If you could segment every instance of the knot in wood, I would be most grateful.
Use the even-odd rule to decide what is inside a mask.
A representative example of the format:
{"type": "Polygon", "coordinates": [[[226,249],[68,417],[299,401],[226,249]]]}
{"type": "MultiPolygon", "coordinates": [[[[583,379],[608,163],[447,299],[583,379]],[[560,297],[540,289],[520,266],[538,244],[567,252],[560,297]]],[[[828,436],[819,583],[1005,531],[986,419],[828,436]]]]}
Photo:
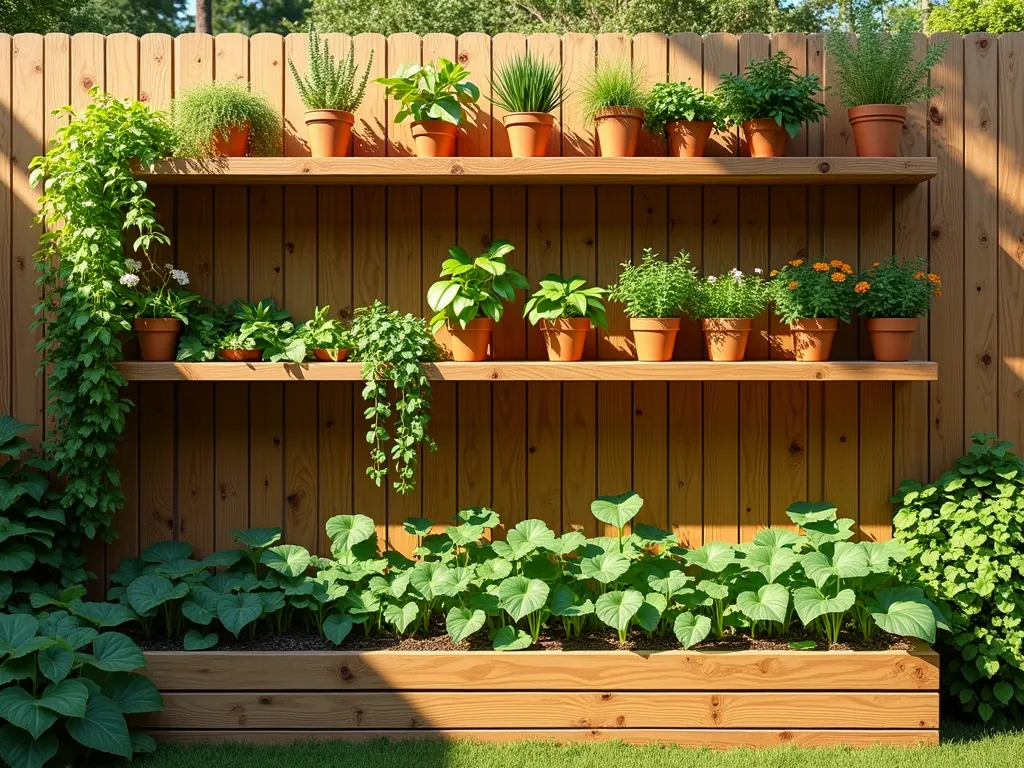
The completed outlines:
{"type": "Polygon", "coordinates": [[[459,64],[466,64],[469,60],[469,56],[467,52],[460,52],[457,57],[459,64]]]}
{"type": "Polygon", "coordinates": [[[937,107],[932,106],[929,111],[929,117],[931,122],[936,125],[941,125],[944,120],[942,115],[937,107]]]}
{"type": "Polygon", "coordinates": [[[830,164],[827,162],[822,162],[817,166],[820,173],[826,174],[830,172],[831,168],[830,164]]]}
{"type": "Polygon", "coordinates": [[[604,701],[610,701],[612,698],[612,694],[608,693],[605,693],[601,695],[601,700],[604,701]]]}
{"type": "Polygon", "coordinates": [[[982,50],[986,50],[989,47],[990,43],[987,38],[984,38],[979,41],[978,45],[982,50]]]}
{"type": "Polygon", "coordinates": [[[267,696],[259,698],[259,704],[266,706],[272,705],[273,701],[272,697],[267,696]]]}
{"type": "Polygon", "coordinates": [[[338,674],[341,679],[347,682],[354,680],[354,676],[347,665],[342,665],[338,670],[338,674]]]}
{"type": "Polygon", "coordinates": [[[817,371],[816,373],[815,371],[815,379],[820,380],[824,379],[824,375],[821,371],[817,371]]]}
{"type": "Polygon", "coordinates": [[[94,83],[91,77],[86,76],[82,79],[81,83],[83,88],[87,90],[93,87],[94,83]]]}
{"type": "Polygon", "coordinates": [[[449,170],[450,175],[462,175],[465,171],[463,164],[456,163],[451,166],[450,171],[449,170]]]}
{"type": "Polygon", "coordinates": [[[986,367],[991,365],[992,361],[992,356],[988,353],[984,353],[981,358],[981,361],[986,367]]]}

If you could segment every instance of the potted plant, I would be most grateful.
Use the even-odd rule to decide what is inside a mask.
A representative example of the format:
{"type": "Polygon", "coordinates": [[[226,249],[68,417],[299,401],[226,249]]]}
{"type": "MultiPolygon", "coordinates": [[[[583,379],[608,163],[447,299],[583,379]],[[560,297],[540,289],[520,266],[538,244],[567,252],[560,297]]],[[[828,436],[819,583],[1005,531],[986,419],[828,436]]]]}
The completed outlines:
{"type": "Polygon", "coordinates": [[[735,362],[743,360],[749,336],[753,326],[753,320],[763,312],[768,302],[767,286],[762,280],[760,268],[755,268],[752,274],[746,274],[735,268],[720,276],[709,275],[698,284],[688,311],[693,317],[701,319],[709,361],[735,362]]]}
{"type": "Polygon", "coordinates": [[[522,313],[536,326],[539,322],[550,361],[574,362],[582,359],[587,334],[593,325],[607,329],[607,322],[604,304],[601,298],[608,290],[598,287],[588,287],[584,278],[575,276],[567,280],[555,274],[549,274],[540,281],[540,288],[527,300],[522,313]]]}
{"type": "Polygon", "coordinates": [[[859,315],[866,318],[866,326],[870,335],[874,358],[878,361],[904,362],[909,360],[913,338],[918,326],[918,318],[929,312],[933,296],[941,296],[941,277],[928,271],[927,261],[922,258],[901,258],[892,256],[881,262],[875,262],[860,277],[854,288],[854,305],[859,315]]]}
{"type": "Polygon", "coordinates": [[[910,16],[904,17],[893,34],[886,31],[874,13],[865,9],[855,13],[858,35],[855,45],[848,34],[838,29],[830,32],[826,39],[827,52],[834,61],[838,93],[841,101],[847,108],[858,156],[894,157],[899,154],[899,146],[908,105],[936,96],[941,90],[929,86],[929,70],[942,59],[946,49],[945,41],[929,45],[923,58],[915,64],[915,19],[910,16]]]}
{"type": "Polygon", "coordinates": [[[715,92],[708,93],[685,82],[656,83],[649,92],[645,109],[644,127],[653,134],[667,134],[670,157],[702,157],[708,140],[713,130],[726,128],[721,106],[715,92]]]}
{"type": "Polygon", "coordinates": [[[507,130],[512,157],[542,157],[546,155],[548,139],[554,122],[553,110],[559,107],[565,97],[561,65],[546,59],[536,58],[528,52],[512,58],[498,67],[491,82],[493,94],[490,100],[507,113],[501,119],[507,130]]]}
{"type": "Polygon", "coordinates": [[[307,350],[301,338],[296,337],[290,314],[286,311],[278,309],[274,300],[267,298],[255,304],[237,299],[229,305],[216,306],[210,311],[193,319],[186,334],[182,336],[178,354],[178,360],[212,361],[218,358],[234,362],[254,362],[266,359],[273,362],[284,360],[297,363],[304,362],[307,350]]]}
{"type": "Polygon", "coordinates": [[[190,89],[172,102],[172,119],[176,142],[176,155],[195,158],[223,156],[235,157],[272,155],[279,150],[282,124],[281,116],[262,94],[254,94],[244,84],[212,82],[190,89]]]}
{"type": "Polygon", "coordinates": [[[441,279],[431,286],[427,294],[427,303],[436,313],[430,322],[431,330],[436,336],[441,329],[446,327],[451,337],[451,350],[454,360],[464,362],[478,362],[486,359],[490,345],[494,324],[500,321],[504,308],[504,301],[513,301],[516,287],[527,291],[529,284],[523,275],[506,264],[506,257],[515,247],[505,240],[497,240],[491,244],[487,252],[473,259],[462,247],[453,246],[448,249],[450,257],[442,263],[441,279]]]}
{"type": "Polygon", "coordinates": [[[321,362],[338,362],[346,360],[353,345],[348,331],[339,320],[330,317],[330,305],[317,307],[312,318],[306,321],[295,330],[294,337],[303,344],[306,359],[310,357],[321,362]]]}
{"type": "Polygon", "coordinates": [[[179,289],[189,284],[188,274],[169,263],[160,268],[153,264],[147,257],[148,268],[143,271],[143,262],[129,258],[125,259],[124,273],[118,278],[126,293],[125,300],[135,316],[133,324],[139,343],[141,358],[146,361],[174,361],[183,327],[188,323],[190,308],[201,301],[201,297],[191,292],[179,289]]]}
{"type": "Polygon", "coordinates": [[[640,72],[628,62],[603,62],[598,64],[583,86],[580,96],[585,119],[594,123],[598,142],[598,155],[608,157],[634,157],[643,120],[646,96],[640,72]]]}
{"type": "Polygon", "coordinates": [[[664,260],[648,247],[643,252],[640,264],[623,263],[618,283],[609,289],[609,299],[625,304],[625,314],[629,316],[637,358],[641,361],[666,361],[672,359],[675,342],[680,326],[680,316],[682,308],[689,298],[696,283],[696,272],[689,264],[689,255],[681,252],[671,261],[664,260]]]}
{"type": "Polygon", "coordinates": [[[818,362],[828,360],[834,336],[838,328],[839,321],[849,322],[854,296],[855,274],[851,266],[840,260],[809,262],[802,258],[792,260],[780,270],[772,272],[769,284],[769,295],[781,320],[788,324],[793,335],[796,359],[801,361],[818,362]]]}
{"type": "Polygon", "coordinates": [[[305,118],[312,157],[342,157],[347,155],[354,121],[354,113],[363,100],[373,57],[372,49],[361,78],[357,83],[358,70],[354,58],[354,47],[350,47],[346,59],[336,63],[325,40],[321,46],[321,40],[315,28],[311,26],[308,33],[308,78],[302,78],[290,58],[289,65],[306,110],[305,118]]]}
{"type": "Polygon", "coordinates": [[[825,105],[814,98],[822,91],[818,77],[814,74],[798,75],[788,56],[780,51],[771,57],[758,61],[752,61],[743,75],[723,75],[724,80],[718,90],[725,111],[730,120],[741,123],[751,157],[780,157],[785,155],[790,137],[795,137],[804,122],[816,122],[828,114],[825,105]]]}
{"type": "Polygon", "coordinates": [[[443,57],[425,65],[409,64],[399,68],[394,77],[376,80],[386,86],[386,93],[400,102],[400,107],[393,122],[399,123],[411,116],[413,120],[412,131],[417,155],[421,157],[450,157],[454,155],[456,133],[463,116],[463,107],[475,103],[479,98],[479,88],[467,80],[470,73],[463,67],[443,57]]]}

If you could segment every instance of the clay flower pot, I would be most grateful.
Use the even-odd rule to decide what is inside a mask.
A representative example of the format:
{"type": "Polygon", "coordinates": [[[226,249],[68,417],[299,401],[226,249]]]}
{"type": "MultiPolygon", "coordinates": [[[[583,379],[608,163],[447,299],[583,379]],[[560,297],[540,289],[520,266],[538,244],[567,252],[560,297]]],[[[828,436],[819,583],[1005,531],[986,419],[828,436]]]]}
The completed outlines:
{"type": "Polygon", "coordinates": [[[644,115],[643,110],[632,108],[614,107],[602,110],[595,116],[595,126],[598,142],[599,155],[605,157],[633,157],[635,153],[644,115]]]}
{"type": "Polygon", "coordinates": [[[848,108],[848,116],[853,132],[857,155],[861,157],[898,157],[901,136],[907,113],[907,107],[900,105],[874,104],[848,108]]]}
{"type": "Polygon", "coordinates": [[[633,336],[637,359],[641,361],[658,362],[668,361],[672,359],[675,342],[681,323],[679,318],[639,318],[630,318],[629,323],[633,336]]]}
{"type": "Polygon", "coordinates": [[[487,359],[494,326],[493,318],[476,318],[468,322],[465,330],[456,323],[448,325],[449,343],[453,359],[457,362],[480,362],[487,359]]]}
{"type": "Polygon", "coordinates": [[[586,341],[587,335],[591,327],[591,321],[587,318],[560,318],[553,321],[545,320],[540,320],[540,328],[544,337],[549,359],[556,362],[575,362],[582,359],[586,341]]]}
{"type": "Polygon", "coordinates": [[[800,319],[789,325],[793,336],[796,359],[799,361],[812,362],[828,361],[835,334],[839,326],[839,320],[835,318],[800,319]]]}
{"type": "Polygon", "coordinates": [[[184,325],[180,320],[173,318],[135,318],[133,325],[139,343],[140,355],[144,361],[173,361],[176,357],[179,339],[184,325]]]}
{"type": "Polygon", "coordinates": [[[865,323],[870,336],[875,361],[898,362],[907,362],[910,358],[911,350],[914,334],[918,327],[918,318],[868,318],[865,323]]]}
{"type": "Polygon", "coordinates": [[[419,157],[452,157],[455,153],[455,144],[457,132],[457,125],[441,120],[427,120],[412,122],[412,133],[414,141],[416,154],[419,157]]]}
{"type": "Polygon", "coordinates": [[[263,354],[263,350],[259,349],[248,350],[234,349],[221,349],[220,354],[225,360],[233,362],[257,362],[262,360],[263,354]]]}
{"type": "Polygon", "coordinates": [[[324,362],[339,362],[347,360],[350,350],[346,348],[332,349],[319,349],[314,349],[314,357],[317,361],[324,362]]]}
{"type": "Polygon", "coordinates": [[[670,157],[703,157],[707,142],[715,125],[710,121],[691,121],[681,120],[667,123],[665,129],[668,140],[670,157]]]}
{"type": "Polygon", "coordinates": [[[752,318],[707,318],[702,321],[709,361],[734,362],[743,361],[749,336],[753,326],[752,318]]]}
{"type": "Polygon", "coordinates": [[[742,126],[751,157],[757,158],[780,157],[785,156],[790,137],[787,131],[772,118],[743,121],[742,126]]]}
{"type": "Polygon", "coordinates": [[[547,113],[525,112],[515,112],[503,116],[502,121],[506,128],[512,157],[542,157],[546,155],[548,141],[554,122],[554,115],[547,113]]]}
{"type": "Polygon", "coordinates": [[[352,128],[354,124],[354,114],[341,110],[308,110],[305,114],[309,145],[312,157],[343,157],[348,155],[349,146],[352,128]]]}
{"type": "Polygon", "coordinates": [[[217,156],[230,157],[247,157],[250,125],[247,121],[241,126],[230,126],[226,139],[219,130],[214,133],[213,155],[217,156]]]}

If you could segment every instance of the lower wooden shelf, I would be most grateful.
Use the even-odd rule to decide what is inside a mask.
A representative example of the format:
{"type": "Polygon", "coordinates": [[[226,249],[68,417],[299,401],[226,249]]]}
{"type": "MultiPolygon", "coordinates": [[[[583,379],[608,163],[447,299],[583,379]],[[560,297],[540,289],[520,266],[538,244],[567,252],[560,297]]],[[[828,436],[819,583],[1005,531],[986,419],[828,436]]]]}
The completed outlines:
{"type": "MultiPolygon", "coordinates": [[[[448,381],[822,381],[929,381],[938,379],[937,363],[922,361],[888,363],[869,361],[840,361],[817,363],[789,361],[749,361],[730,363],[699,361],[646,362],[630,361],[588,361],[569,363],[534,361],[496,361],[479,363],[444,362],[424,364],[430,379],[448,381]]],[[[128,381],[361,381],[360,363],[309,363],[305,364],[212,362],[200,363],[166,362],[123,362],[118,367],[128,381]]]]}

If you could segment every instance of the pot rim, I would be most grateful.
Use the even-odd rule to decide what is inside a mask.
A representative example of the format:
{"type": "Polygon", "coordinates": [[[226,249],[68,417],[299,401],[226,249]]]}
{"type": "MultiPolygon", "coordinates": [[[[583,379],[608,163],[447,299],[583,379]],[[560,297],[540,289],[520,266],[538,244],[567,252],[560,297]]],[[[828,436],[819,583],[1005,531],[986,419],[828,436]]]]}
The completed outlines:
{"type": "Polygon", "coordinates": [[[589,330],[592,326],[592,321],[588,318],[557,318],[554,320],[549,320],[541,318],[540,323],[541,331],[550,331],[554,332],[570,330],[589,330]]]}
{"type": "Polygon", "coordinates": [[[866,326],[869,331],[916,331],[919,326],[918,317],[912,318],[866,318],[866,326]]]}
{"type": "Polygon", "coordinates": [[[630,107],[605,107],[598,111],[595,116],[595,120],[617,117],[634,118],[639,120],[643,120],[645,112],[641,109],[630,107]]]}
{"type": "Polygon", "coordinates": [[[880,116],[889,117],[893,117],[898,115],[903,118],[907,116],[908,109],[907,105],[885,104],[867,104],[848,108],[848,119],[861,119],[880,116]]]}
{"type": "Polygon", "coordinates": [[[139,317],[134,319],[132,327],[136,330],[150,330],[159,332],[173,329],[180,330],[183,326],[182,321],[176,318],[161,318],[139,317]],[[143,327],[151,324],[161,326],[170,326],[170,328],[165,327],[161,328],[147,328],[143,327]]]}
{"type": "Polygon", "coordinates": [[[305,122],[337,121],[354,124],[354,114],[346,110],[320,109],[315,110],[307,110],[304,114],[304,118],[305,122]]]}
{"type": "Polygon", "coordinates": [[[495,325],[495,321],[491,318],[478,318],[471,319],[467,324],[467,327],[463,328],[457,323],[452,323],[450,320],[446,322],[449,332],[461,333],[468,332],[479,332],[492,331],[495,325]]]}
{"type": "Polygon", "coordinates": [[[839,327],[839,318],[803,318],[795,320],[790,326],[791,331],[803,331],[820,332],[837,331],[839,327]]]}
{"type": "Polygon", "coordinates": [[[546,125],[553,125],[554,121],[554,114],[546,112],[511,112],[502,116],[502,123],[507,126],[511,123],[529,123],[534,122],[546,125]]]}
{"type": "Polygon", "coordinates": [[[447,121],[438,119],[430,119],[432,120],[413,121],[411,125],[413,132],[419,131],[423,134],[434,133],[456,134],[458,126],[447,121]]]}
{"type": "Polygon", "coordinates": [[[759,118],[743,121],[742,126],[744,130],[752,130],[761,132],[770,131],[786,131],[785,127],[779,124],[774,118],[769,117],[767,118],[759,118]]]}
{"type": "Polygon", "coordinates": [[[753,326],[753,318],[702,318],[702,324],[705,329],[716,330],[751,330],[753,326]]]}
{"type": "Polygon", "coordinates": [[[677,317],[630,317],[629,322],[630,328],[634,330],[663,331],[670,331],[679,330],[681,323],[681,318],[677,317]]]}

